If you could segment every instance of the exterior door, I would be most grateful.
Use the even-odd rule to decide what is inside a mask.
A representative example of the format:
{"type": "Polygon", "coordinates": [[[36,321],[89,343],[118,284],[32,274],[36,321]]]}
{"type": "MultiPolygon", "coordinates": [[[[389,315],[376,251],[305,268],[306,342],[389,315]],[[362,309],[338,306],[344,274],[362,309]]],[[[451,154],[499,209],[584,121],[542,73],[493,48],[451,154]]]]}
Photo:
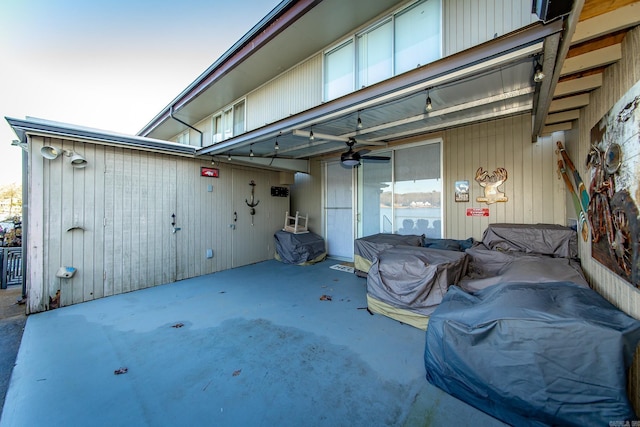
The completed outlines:
{"type": "Polygon", "coordinates": [[[345,168],[338,162],[326,163],[325,174],[325,226],[328,255],[338,259],[352,261],[354,253],[354,230],[353,189],[354,171],[350,168],[345,168]]]}
{"type": "Polygon", "coordinates": [[[232,268],[239,267],[265,260],[267,249],[263,244],[262,231],[265,227],[265,208],[267,204],[265,189],[267,185],[265,173],[258,170],[233,169],[232,174],[233,178],[232,189],[233,211],[232,215],[233,221],[231,245],[232,249],[232,268]],[[250,214],[254,208],[255,214],[250,214]]]}

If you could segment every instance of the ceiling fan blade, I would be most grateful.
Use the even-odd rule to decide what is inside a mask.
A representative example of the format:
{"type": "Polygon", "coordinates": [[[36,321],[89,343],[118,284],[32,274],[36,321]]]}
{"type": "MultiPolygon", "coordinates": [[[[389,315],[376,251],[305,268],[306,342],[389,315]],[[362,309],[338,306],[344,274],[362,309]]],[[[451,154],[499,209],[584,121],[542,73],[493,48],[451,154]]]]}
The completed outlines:
{"type": "Polygon", "coordinates": [[[372,161],[386,162],[390,160],[390,157],[384,156],[363,156],[362,155],[361,160],[372,161]]]}

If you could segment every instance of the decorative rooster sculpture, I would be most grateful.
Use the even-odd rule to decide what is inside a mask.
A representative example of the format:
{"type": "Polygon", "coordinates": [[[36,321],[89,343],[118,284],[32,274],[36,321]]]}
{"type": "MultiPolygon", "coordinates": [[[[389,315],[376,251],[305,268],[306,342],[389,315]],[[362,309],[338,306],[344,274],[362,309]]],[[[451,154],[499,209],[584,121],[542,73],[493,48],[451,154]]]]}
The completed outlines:
{"type": "Polygon", "coordinates": [[[484,197],[478,197],[475,199],[479,202],[484,202],[488,204],[499,202],[504,202],[508,201],[508,197],[497,188],[506,181],[508,177],[507,170],[504,168],[497,168],[491,175],[481,167],[479,167],[476,172],[475,180],[484,188],[484,197]]]}

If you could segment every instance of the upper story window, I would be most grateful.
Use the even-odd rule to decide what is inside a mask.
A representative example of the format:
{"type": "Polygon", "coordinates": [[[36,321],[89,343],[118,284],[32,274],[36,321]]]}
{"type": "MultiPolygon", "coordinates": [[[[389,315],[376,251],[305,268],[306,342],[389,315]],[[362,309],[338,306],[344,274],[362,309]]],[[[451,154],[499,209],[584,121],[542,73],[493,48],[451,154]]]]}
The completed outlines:
{"type": "Polygon", "coordinates": [[[177,143],[188,145],[189,143],[189,131],[187,130],[177,136],[177,143]]]}
{"type": "Polygon", "coordinates": [[[421,0],[382,20],[327,51],[324,56],[324,99],[328,101],[353,91],[357,88],[365,87],[441,58],[441,0],[421,0]]]}
{"type": "Polygon", "coordinates": [[[240,134],[245,132],[245,100],[242,100],[232,105],[227,107],[217,114],[213,116],[212,123],[212,143],[216,143],[240,134]]]}

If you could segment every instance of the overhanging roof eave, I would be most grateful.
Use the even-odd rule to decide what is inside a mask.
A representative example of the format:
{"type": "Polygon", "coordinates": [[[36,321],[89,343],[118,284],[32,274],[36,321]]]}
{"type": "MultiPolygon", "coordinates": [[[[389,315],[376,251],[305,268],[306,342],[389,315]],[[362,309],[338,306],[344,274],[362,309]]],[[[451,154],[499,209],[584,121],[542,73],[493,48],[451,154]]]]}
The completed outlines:
{"type": "Polygon", "coordinates": [[[427,87],[431,81],[456,71],[479,64],[513,51],[542,42],[545,38],[562,30],[562,22],[557,20],[547,24],[539,22],[530,25],[522,29],[448,57],[443,58],[435,62],[349,94],[337,99],[318,106],[214,145],[198,149],[197,155],[214,155],[226,153],[234,149],[246,146],[258,141],[277,136],[279,132],[285,132],[299,127],[308,126],[332,114],[343,113],[352,110],[361,108],[363,104],[387,96],[393,97],[395,93],[411,88],[415,91],[419,90],[420,85],[427,87]]]}
{"type": "Polygon", "coordinates": [[[155,151],[181,155],[194,156],[196,152],[196,147],[192,146],[137,136],[131,136],[105,131],[38,119],[18,119],[6,117],[5,118],[16,134],[25,142],[26,135],[36,135],[51,136],[69,139],[87,141],[109,145],[115,145],[127,147],[133,149],[155,151]]]}
{"type": "Polygon", "coordinates": [[[135,135],[141,136],[148,135],[157,127],[170,118],[170,109],[174,107],[178,109],[197,96],[213,83],[212,80],[218,71],[227,66],[232,60],[236,64],[240,63],[266,42],[302,16],[305,12],[323,0],[304,0],[288,18],[284,19],[284,14],[296,4],[297,0],[285,0],[280,3],[267,15],[251,29],[177,96],[165,107],[146,125],[135,135]],[[264,40],[250,49],[245,49],[248,45],[258,38],[264,40]],[[278,28],[273,28],[276,22],[278,28]]]}

